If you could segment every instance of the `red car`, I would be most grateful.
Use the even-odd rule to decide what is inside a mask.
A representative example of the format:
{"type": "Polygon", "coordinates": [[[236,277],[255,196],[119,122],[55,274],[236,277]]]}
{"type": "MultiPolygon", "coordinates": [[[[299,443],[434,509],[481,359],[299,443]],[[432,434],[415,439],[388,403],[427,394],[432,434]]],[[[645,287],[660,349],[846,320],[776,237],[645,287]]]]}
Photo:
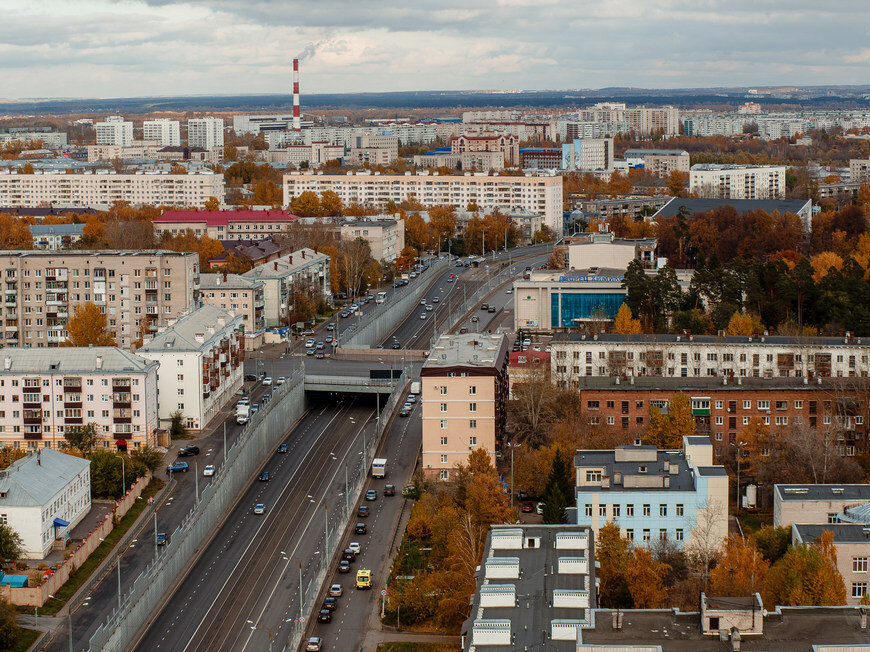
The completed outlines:
{"type": "Polygon", "coordinates": [[[534,506],[531,502],[525,502],[521,504],[521,511],[524,513],[532,513],[535,511],[534,506]]]}

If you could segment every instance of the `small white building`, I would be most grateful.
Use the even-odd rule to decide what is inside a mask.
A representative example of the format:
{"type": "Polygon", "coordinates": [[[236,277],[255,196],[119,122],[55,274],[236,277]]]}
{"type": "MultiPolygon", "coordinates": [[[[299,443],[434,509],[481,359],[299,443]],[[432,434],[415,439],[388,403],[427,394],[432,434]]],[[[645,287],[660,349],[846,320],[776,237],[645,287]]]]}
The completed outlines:
{"type": "Polygon", "coordinates": [[[91,496],[90,461],[47,448],[30,453],[0,472],[0,522],[8,525],[20,535],[23,545],[22,558],[43,559],[48,555],[55,540],[63,541],[91,509],[91,496]]]}
{"type": "Polygon", "coordinates": [[[184,415],[186,429],[201,431],[234,396],[242,383],[243,356],[242,352],[243,316],[230,313],[217,306],[206,304],[163,330],[136,352],[140,357],[158,362],[160,366],[157,375],[158,399],[158,417],[163,427],[169,427],[174,412],[179,411],[184,415]]]}
{"type": "Polygon", "coordinates": [[[368,220],[355,220],[343,222],[340,227],[340,232],[343,239],[350,240],[361,238],[369,244],[372,256],[376,261],[389,263],[394,261],[398,258],[405,246],[404,227],[404,220],[382,219],[368,220]]]}

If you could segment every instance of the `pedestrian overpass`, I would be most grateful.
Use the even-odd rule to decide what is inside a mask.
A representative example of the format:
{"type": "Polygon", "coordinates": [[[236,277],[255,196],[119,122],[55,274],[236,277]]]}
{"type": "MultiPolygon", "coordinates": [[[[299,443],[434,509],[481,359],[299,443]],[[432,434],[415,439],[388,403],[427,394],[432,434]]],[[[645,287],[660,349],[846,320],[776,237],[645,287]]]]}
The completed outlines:
{"type": "Polygon", "coordinates": [[[403,382],[402,378],[388,379],[390,378],[376,379],[360,376],[346,376],[306,374],[304,382],[304,391],[339,393],[372,394],[391,394],[396,385],[403,382]]]}

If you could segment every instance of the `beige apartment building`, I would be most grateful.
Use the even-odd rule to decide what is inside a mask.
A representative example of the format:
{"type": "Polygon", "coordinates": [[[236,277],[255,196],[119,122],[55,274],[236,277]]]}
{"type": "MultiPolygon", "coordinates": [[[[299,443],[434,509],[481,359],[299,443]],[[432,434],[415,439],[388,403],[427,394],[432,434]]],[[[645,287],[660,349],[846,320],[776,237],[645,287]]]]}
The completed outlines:
{"type": "Polygon", "coordinates": [[[384,211],[390,202],[399,203],[412,196],[426,207],[451,205],[463,209],[473,202],[486,214],[497,208],[504,213],[522,211],[539,213],[544,216],[544,223],[557,234],[562,234],[562,177],[549,174],[516,176],[469,173],[461,175],[440,175],[428,172],[408,173],[401,175],[382,175],[365,170],[356,173],[332,174],[294,172],[284,175],[284,204],[288,205],[293,198],[306,191],[311,191],[319,195],[328,190],[335,192],[345,205],[356,204],[384,211]]]}
{"type": "Polygon", "coordinates": [[[202,303],[216,306],[232,314],[241,316],[246,339],[265,328],[264,313],[264,293],[265,281],[247,278],[239,274],[221,273],[200,274],[199,283],[199,298],[202,303]]]}
{"type": "Polygon", "coordinates": [[[870,503],[870,484],[776,484],[774,488],[774,503],[773,522],[774,526],[790,526],[796,524],[833,524],[839,522],[838,515],[848,509],[870,503]]]}
{"type": "Polygon", "coordinates": [[[156,158],[158,150],[162,147],[158,140],[147,140],[137,141],[133,140],[131,145],[127,146],[106,144],[102,145],[88,145],[87,148],[89,162],[104,160],[108,160],[130,158],[156,158]]]}
{"type": "Polygon", "coordinates": [[[67,338],[66,324],[78,305],[91,301],[103,311],[118,346],[128,348],[145,333],[153,332],[192,308],[199,267],[197,254],[156,250],[134,251],[0,251],[0,272],[4,294],[2,345],[38,348],[60,346],[67,338]]]}
{"type": "Polygon", "coordinates": [[[287,211],[279,210],[237,210],[217,211],[167,210],[159,217],[153,220],[155,235],[159,238],[164,234],[175,235],[184,233],[189,229],[198,237],[206,235],[215,240],[259,240],[287,231],[291,224],[300,218],[287,211]]]}
{"type": "Polygon", "coordinates": [[[39,171],[29,174],[14,173],[9,170],[0,170],[0,207],[38,207],[51,204],[57,204],[72,207],[107,206],[119,201],[129,202],[132,206],[157,205],[204,208],[206,201],[212,197],[223,203],[225,195],[224,178],[208,169],[203,169],[187,174],[174,174],[147,171],[130,174],[119,174],[112,170],[88,171],[80,173],[66,173],[62,171],[39,171]]]}
{"type": "Polygon", "coordinates": [[[697,196],[705,198],[741,199],[782,199],[785,195],[785,186],[786,166],[712,164],[696,164],[689,169],[689,190],[697,196]]]}
{"type": "Polygon", "coordinates": [[[155,431],[158,427],[157,414],[157,374],[158,364],[116,347],[68,347],[38,350],[6,346],[0,353],[4,362],[0,372],[0,446],[17,449],[61,448],[65,442],[64,433],[72,427],[94,424],[99,438],[97,448],[128,451],[147,444],[156,445],[155,431]]]}
{"type": "Polygon", "coordinates": [[[469,454],[476,448],[482,448],[488,452],[495,464],[495,454],[501,444],[505,422],[508,391],[508,341],[505,335],[468,334],[441,336],[421,370],[422,462],[425,474],[448,480],[459,464],[467,464],[469,454]]]}
{"type": "Polygon", "coordinates": [[[345,222],[340,225],[340,233],[343,239],[351,240],[362,238],[369,244],[372,256],[375,260],[388,263],[396,260],[405,246],[404,225],[403,220],[381,219],[377,220],[358,220],[345,222]]]}
{"type": "Polygon", "coordinates": [[[625,151],[623,158],[627,159],[638,158],[643,160],[645,169],[655,175],[662,177],[667,176],[673,171],[689,173],[690,169],[690,155],[686,150],[652,149],[630,149],[625,151]]]}
{"type": "Polygon", "coordinates": [[[830,532],[833,536],[833,543],[837,558],[837,567],[846,586],[846,605],[859,605],[868,594],[868,587],[870,572],[870,537],[868,537],[868,527],[870,523],[865,522],[857,523],[831,524],[822,522],[815,524],[796,524],[792,526],[792,545],[811,544],[821,537],[824,532],[830,532]]]}
{"type": "Polygon", "coordinates": [[[504,163],[509,166],[515,166],[519,164],[519,138],[511,134],[505,133],[469,133],[453,138],[451,142],[451,148],[452,154],[457,155],[469,152],[502,152],[504,159],[504,163]]]}
{"type": "Polygon", "coordinates": [[[866,159],[850,159],[850,182],[854,183],[870,181],[870,158],[866,159]]]}

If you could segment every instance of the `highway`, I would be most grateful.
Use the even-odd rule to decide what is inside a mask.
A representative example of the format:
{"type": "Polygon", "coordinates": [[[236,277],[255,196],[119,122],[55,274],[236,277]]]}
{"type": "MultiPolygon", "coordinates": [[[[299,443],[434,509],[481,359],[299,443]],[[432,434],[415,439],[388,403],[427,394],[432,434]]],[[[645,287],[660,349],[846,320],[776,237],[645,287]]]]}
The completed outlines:
{"type": "Polygon", "coordinates": [[[269,482],[259,482],[254,478],[242,499],[151,625],[137,650],[267,650],[271,640],[284,646],[294,619],[298,618],[299,572],[301,563],[304,585],[313,579],[320,564],[326,520],[340,531],[343,523],[337,507],[344,505],[345,460],[349,462],[350,476],[361,473],[362,429],[374,436],[374,400],[348,396],[323,399],[319,405],[312,406],[286,440],[290,452],[283,454],[273,453],[265,465],[271,476],[269,482]],[[252,507],[259,502],[266,505],[265,515],[255,515],[252,507]]]}
{"type": "MultiPolygon", "coordinates": [[[[359,501],[370,507],[371,515],[366,519],[369,532],[365,535],[355,535],[352,530],[343,537],[344,549],[351,540],[361,544],[361,553],[353,564],[351,574],[340,574],[335,571],[325,581],[326,588],[333,583],[342,584],[343,592],[331,623],[312,623],[306,636],[319,635],[323,640],[323,650],[361,650],[367,631],[378,629],[377,623],[370,620],[377,617],[380,593],[385,587],[388,574],[391,550],[401,542],[402,533],[397,531],[400,516],[406,501],[401,495],[402,487],[409,482],[413,474],[421,441],[421,426],[419,402],[407,419],[396,416],[375,456],[388,458],[387,477],[383,479],[368,478],[366,489],[374,489],[379,493],[376,501],[359,501]],[[368,591],[355,589],[355,572],[363,567],[373,572],[373,588],[368,591]],[[383,488],[387,482],[396,486],[396,497],[383,497],[383,488]]],[[[358,521],[354,516],[348,525],[352,526],[358,521]]],[[[325,591],[321,592],[319,605],[325,595],[325,591]]],[[[407,510],[412,507],[408,501],[407,510]]]]}
{"type": "MultiPolygon", "coordinates": [[[[208,436],[198,440],[177,442],[174,448],[191,443],[198,445],[201,451],[200,456],[183,458],[191,467],[190,472],[175,474],[175,484],[165,497],[164,502],[157,508],[157,528],[160,533],[171,534],[194,505],[197,481],[201,492],[213,478],[201,476],[204,468],[207,464],[214,464],[219,470],[223,462],[223,425],[219,424],[208,436]]],[[[87,594],[81,605],[73,608],[73,645],[76,650],[87,649],[89,640],[97,628],[118,604],[118,588],[116,571],[114,567],[87,594]]],[[[133,543],[121,554],[121,590],[126,594],[136,578],[160,550],[155,551],[154,522],[153,518],[141,524],[134,534],[133,543]]],[[[69,650],[69,631],[65,625],[57,633],[48,649],[58,651],[69,650]]],[[[231,447],[244,428],[235,423],[232,413],[227,414],[227,445],[231,447]]],[[[262,396],[265,390],[260,384],[244,383],[249,392],[253,384],[252,401],[257,402],[262,396]]],[[[170,463],[177,459],[171,453],[165,460],[170,463]]],[[[232,402],[226,409],[231,412],[236,402],[232,402]]]]}

